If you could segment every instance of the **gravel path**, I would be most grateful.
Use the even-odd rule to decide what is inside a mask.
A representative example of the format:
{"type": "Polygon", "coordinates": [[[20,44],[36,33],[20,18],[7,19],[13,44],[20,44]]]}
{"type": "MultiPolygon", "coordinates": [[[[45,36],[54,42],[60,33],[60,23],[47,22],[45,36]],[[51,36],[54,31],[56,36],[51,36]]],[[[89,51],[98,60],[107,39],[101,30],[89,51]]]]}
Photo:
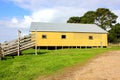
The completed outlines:
{"type": "Polygon", "coordinates": [[[74,69],[68,69],[65,73],[58,75],[47,78],[41,79],[44,80],[120,80],[120,51],[113,51],[109,52],[92,60],[91,62],[87,64],[83,67],[78,67],[74,69]]]}

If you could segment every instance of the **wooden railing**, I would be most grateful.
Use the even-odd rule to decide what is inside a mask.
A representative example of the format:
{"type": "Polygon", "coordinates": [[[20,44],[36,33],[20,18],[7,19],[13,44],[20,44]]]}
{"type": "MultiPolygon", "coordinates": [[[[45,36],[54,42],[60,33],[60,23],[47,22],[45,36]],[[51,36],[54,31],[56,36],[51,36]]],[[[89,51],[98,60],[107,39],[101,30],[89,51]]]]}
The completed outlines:
{"type": "Polygon", "coordinates": [[[18,54],[18,56],[21,51],[35,46],[36,43],[35,38],[35,34],[30,34],[23,37],[20,37],[17,39],[11,41],[5,42],[0,44],[0,59],[5,56],[8,55],[14,54],[18,54]]]}

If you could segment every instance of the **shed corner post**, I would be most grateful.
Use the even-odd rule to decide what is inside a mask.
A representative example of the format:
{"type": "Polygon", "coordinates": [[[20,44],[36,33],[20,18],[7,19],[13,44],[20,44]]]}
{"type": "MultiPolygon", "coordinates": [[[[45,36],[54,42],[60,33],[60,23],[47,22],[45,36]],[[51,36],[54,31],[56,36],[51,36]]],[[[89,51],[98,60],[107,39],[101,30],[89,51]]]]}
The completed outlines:
{"type": "Polygon", "coordinates": [[[37,30],[35,28],[35,55],[37,55],[37,30]]]}

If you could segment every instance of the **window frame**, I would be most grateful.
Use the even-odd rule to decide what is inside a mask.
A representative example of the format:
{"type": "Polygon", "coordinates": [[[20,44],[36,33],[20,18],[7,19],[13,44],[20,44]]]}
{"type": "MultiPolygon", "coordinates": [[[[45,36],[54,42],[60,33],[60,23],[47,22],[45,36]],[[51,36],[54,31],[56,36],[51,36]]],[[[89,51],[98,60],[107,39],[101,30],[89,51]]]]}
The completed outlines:
{"type": "Polygon", "coordinates": [[[89,36],[89,40],[93,40],[93,36],[89,36]]]}
{"type": "Polygon", "coordinates": [[[61,39],[66,39],[66,35],[64,33],[62,36],[61,34],[61,39]]]}
{"type": "Polygon", "coordinates": [[[47,39],[47,35],[46,34],[42,34],[41,38],[42,36],[42,39],[47,39]]]}

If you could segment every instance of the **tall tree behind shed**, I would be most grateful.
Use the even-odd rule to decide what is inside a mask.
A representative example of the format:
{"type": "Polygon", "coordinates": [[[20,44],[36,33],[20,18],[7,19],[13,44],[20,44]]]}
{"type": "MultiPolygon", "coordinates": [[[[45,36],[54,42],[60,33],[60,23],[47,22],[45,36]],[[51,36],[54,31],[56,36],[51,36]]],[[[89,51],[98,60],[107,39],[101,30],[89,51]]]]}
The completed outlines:
{"type": "Polygon", "coordinates": [[[68,23],[77,23],[92,24],[96,24],[105,30],[108,28],[109,28],[113,27],[111,26],[116,23],[116,19],[119,17],[113,13],[108,9],[104,8],[99,8],[95,11],[89,11],[85,13],[82,17],[70,17],[67,22],[68,23]]]}
{"type": "Polygon", "coordinates": [[[80,23],[90,24],[94,24],[96,16],[95,12],[93,11],[89,11],[85,13],[84,16],[80,17],[80,23]]]}
{"type": "Polygon", "coordinates": [[[116,23],[116,20],[118,16],[113,13],[108,9],[104,8],[98,8],[96,11],[96,16],[95,23],[101,27],[102,28],[106,30],[107,28],[111,28],[112,26],[112,24],[116,23]]]}

